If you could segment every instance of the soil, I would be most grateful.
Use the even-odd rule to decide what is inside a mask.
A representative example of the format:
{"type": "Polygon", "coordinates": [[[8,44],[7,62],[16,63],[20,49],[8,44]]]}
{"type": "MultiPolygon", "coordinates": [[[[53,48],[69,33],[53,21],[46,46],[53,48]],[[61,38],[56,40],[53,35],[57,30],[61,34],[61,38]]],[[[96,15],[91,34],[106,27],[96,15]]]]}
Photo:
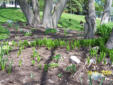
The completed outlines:
{"type": "MultiPolygon", "coordinates": [[[[81,49],[76,49],[69,51],[66,50],[66,48],[60,48],[48,49],[45,47],[36,47],[37,49],[37,51],[41,57],[41,59],[40,63],[35,63],[35,65],[32,65],[32,59],[31,57],[33,53],[32,48],[33,50],[33,47],[29,47],[22,50],[21,56],[17,56],[18,49],[15,49],[9,53],[8,58],[10,61],[13,60],[13,68],[11,73],[9,74],[8,75],[7,71],[0,71],[0,85],[89,85],[88,75],[87,71],[93,69],[93,67],[88,67],[86,64],[87,49],[79,48],[81,49]],[[73,63],[69,61],[71,56],[77,56],[81,61],[81,63],[80,64],[76,64],[76,73],[73,74],[65,70],[67,66],[69,66],[73,63]],[[50,67],[45,71],[44,65],[46,64],[48,65],[51,63],[55,63],[55,61],[52,57],[56,55],[60,53],[61,57],[58,62],[58,67],[53,68],[51,67],[50,67]],[[20,67],[19,64],[20,59],[22,61],[22,65],[20,67]],[[62,74],[61,78],[57,76],[60,74],[62,74]]],[[[0,41],[10,41],[14,40],[18,42],[20,40],[27,40],[31,41],[38,38],[43,38],[45,37],[55,39],[65,39],[69,40],[76,39],[82,39],[83,37],[83,32],[76,31],[72,31],[70,30],[67,35],[64,35],[64,31],[63,30],[59,28],[60,31],[58,33],[54,34],[45,34],[43,28],[37,29],[33,32],[32,36],[24,36],[24,33],[22,33],[19,31],[20,29],[17,31],[16,32],[14,28],[9,28],[10,32],[10,36],[8,39],[0,41]]],[[[98,68],[106,69],[108,70],[108,65],[105,66],[99,65],[98,68]]],[[[105,80],[103,84],[104,85],[109,85],[109,82],[111,81],[105,80]]],[[[99,85],[99,82],[97,81],[93,81],[93,85],[99,85]]],[[[29,27],[24,27],[25,30],[30,30],[29,27]]],[[[112,68],[109,68],[109,70],[113,70],[112,68]]],[[[8,25],[4,25],[5,27],[8,25]]],[[[113,77],[109,77],[112,79],[113,77]]],[[[99,70],[101,69],[97,69],[99,70]]],[[[112,83],[111,85],[113,85],[112,83]]]]}

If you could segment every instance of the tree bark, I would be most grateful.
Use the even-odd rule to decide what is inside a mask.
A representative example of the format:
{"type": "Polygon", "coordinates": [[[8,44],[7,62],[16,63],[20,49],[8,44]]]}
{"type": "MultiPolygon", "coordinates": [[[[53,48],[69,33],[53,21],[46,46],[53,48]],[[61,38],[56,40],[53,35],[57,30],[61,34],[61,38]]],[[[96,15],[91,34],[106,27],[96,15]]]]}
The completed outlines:
{"type": "Polygon", "coordinates": [[[43,18],[43,24],[45,28],[57,28],[57,25],[63,11],[68,0],[60,0],[55,4],[57,5],[53,6],[54,4],[53,0],[46,0],[45,3],[44,13],[43,18]]]}
{"type": "Polygon", "coordinates": [[[95,9],[94,2],[96,1],[92,0],[88,0],[88,7],[87,14],[85,18],[86,22],[84,26],[85,34],[84,38],[85,37],[86,38],[94,38],[94,36],[96,29],[96,20],[95,9]]]}
{"type": "Polygon", "coordinates": [[[32,26],[33,27],[37,27],[40,22],[39,8],[38,5],[38,0],[32,0],[32,6],[34,7],[31,7],[27,1],[28,0],[18,0],[20,6],[22,11],[23,11],[24,14],[27,20],[28,25],[32,26]]]}
{"type": "Polygon", "coordinates": [[[108,23],[110,18],[110,12],[112,5],[112,0],[106,0],[104,8],[104,10],[101,20],[101,25],[104,24],[108,23]]]}
{"type": "Polygon", "coordinates": [[[108,40],[106,44],[106,47],[109,49],[113,49],[113,30],[112,28],[112,32],[109,39],[108,40]]]}

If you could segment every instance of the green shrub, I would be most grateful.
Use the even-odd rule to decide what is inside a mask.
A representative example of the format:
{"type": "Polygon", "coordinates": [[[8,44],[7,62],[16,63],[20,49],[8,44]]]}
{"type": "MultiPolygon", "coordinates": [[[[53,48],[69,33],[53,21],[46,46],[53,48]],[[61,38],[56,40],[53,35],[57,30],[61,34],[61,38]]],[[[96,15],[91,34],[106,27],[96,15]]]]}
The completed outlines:
{"type": "Polygon", "coordinates": [[[108,25],[102,24],[104,25],[99,26],[97,30],[96,34],[100,35],[102,37],[109,37],[110,34],[112,30],[112,26],[111,26],[107,24],[108,25]]]}

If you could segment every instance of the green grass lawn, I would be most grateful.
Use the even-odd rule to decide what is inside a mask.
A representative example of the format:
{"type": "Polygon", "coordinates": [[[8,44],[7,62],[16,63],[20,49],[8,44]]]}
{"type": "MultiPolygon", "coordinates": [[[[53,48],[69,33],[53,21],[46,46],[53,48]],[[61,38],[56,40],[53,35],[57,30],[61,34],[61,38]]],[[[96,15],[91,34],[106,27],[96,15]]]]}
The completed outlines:
{"type": "MultiPolygon", "coordinates": [[[[59,22],[58,26],[66,29],[67,28],[73,30],[83,30],[83,28],[80,24],[80,20],[81,21],[85,22],[84,16],[80,15],[71,14],[63,13],[60,20],[59,21],[59,22]]],[[[20,9],[10,8],[6,8],[4,9],[0,8],[0,24],[1,24],[8,21],[9,20],[11,20],[15,22],[18,21],[26,22],[26,20],[23,14],[20,9]]],[[[1,35],[4,34],[5,33],[2,33],[1,32],[4,28],[1,26],[0,25],[0,34],[1,34],[0,36],[3,36],[1,35]]],[[[100,25],[100,20],[98,19],[96,20],[97,26],[100,25]]],[[[113,23],[109,23],[109,25],[113,26],[113,23]]],[[[40,13],[41,15],[42,17],[42,12],[40,13]]],[[[5,36],[7,32],[7,29],[5,34],[5,36]]],[[[2,38],[3,37],[0,37],[1,40],[2,38]]]]}

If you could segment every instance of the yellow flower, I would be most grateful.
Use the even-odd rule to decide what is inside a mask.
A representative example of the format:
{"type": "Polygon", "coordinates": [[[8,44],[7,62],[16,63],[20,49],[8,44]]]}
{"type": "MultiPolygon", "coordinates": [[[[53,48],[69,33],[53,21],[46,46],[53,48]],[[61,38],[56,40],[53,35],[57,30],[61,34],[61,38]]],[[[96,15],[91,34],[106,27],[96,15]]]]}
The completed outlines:
{"type": "Polygon", "coordinates": [[[91,75],[92,75],[92,71],[88,71],[88,74],[91,75]]]}
{"type": "Polygon", "coordinates": [[[111,75],[112,73],[112,71],[106,70],[107,71],[103,70],[100,72],[104,75],[111,75]]]}

